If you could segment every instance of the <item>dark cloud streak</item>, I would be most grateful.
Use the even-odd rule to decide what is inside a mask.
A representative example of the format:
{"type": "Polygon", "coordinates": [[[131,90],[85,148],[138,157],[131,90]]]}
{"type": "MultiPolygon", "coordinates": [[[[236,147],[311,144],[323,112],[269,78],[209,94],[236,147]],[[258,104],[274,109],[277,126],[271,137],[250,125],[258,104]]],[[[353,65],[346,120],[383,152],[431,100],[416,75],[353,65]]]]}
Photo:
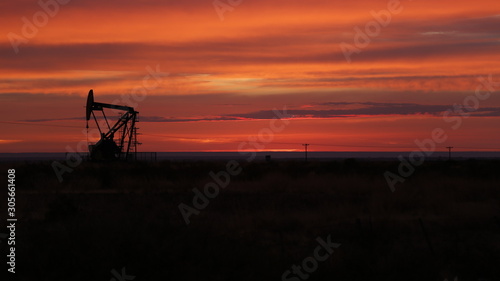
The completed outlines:
{"type": "MultiPolygon", "coordinates": [[[[344,107],[345,106],[357,106],[357,108],[345,109],[310,109],[304,110],[300,109],[286,110],[287,114],[293,116],[292,118],[344,118],[362,116],[404,116],[421,115],[440,116],[446,111],[453,108],[448,105],[430,105],[410,103],[388,103],[366,102],[327,102],[325,103],[317,104],[317,106],[344,107]]],[[[202,122],[225,121],[260,120],[268,120],[276,118],[276,114],[271,110],[263,110],[253,112],[237,114],[232,114],[220,116],[182,117],[141,116],[141,122],[163,123],[186,122],[202,122]]],[[[500,107],[484,107],[475,111],[471,111],[471,115],[477,117],[496,117],[500,116],[500,107]]],[[[41,119],[21,120],[21,122],[47,122],[56,121],[83,120],[83,117],[72,117],[70,118],[48,119],[41,119]]]]}

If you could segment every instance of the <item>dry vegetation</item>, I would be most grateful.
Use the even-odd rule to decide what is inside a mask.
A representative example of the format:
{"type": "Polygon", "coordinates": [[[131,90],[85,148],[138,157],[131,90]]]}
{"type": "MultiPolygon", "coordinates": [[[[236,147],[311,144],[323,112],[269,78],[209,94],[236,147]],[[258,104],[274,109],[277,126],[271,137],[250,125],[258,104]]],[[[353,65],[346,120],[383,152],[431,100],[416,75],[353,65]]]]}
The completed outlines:
{"type": "Polygon", "coordinates": [[[193,162],[125,163],[83,163],[60,184],[48,163],[19,163],[12,165],[2,164],[2,171],[14,166],[17,171],[18,231],[18,269],[21,280],[31,280],[43,276],[43,280],[111,280],[110,270],[125,267],[128,274],[137,276],[135,280],[280,280],[283,272],[312,254],[318,237],[332,236],[332,241],[343,244],[327,261],[320,263],[319,269],[307,280],[452,280],[456,276],[461,280],[500,280],[500,246],[500,161],[474,160],[451,162],[427,162],[392,194],[382,174],[387,169],[396,170],[398,162],[349,160],[343,161],[313,162],[307,163],[290,161],[242,163],[243,170],[240,175],[231,178],[231,183],[198,215],[191,216],[191,224],[186,226],[178,209],[180,203],[191,204],[193,187],[201,188],[210,180],[208,172],[224,170],[225,162],[193,162]],[[423,222],[430,244],[426,240],[419,219],[423,222]]]}

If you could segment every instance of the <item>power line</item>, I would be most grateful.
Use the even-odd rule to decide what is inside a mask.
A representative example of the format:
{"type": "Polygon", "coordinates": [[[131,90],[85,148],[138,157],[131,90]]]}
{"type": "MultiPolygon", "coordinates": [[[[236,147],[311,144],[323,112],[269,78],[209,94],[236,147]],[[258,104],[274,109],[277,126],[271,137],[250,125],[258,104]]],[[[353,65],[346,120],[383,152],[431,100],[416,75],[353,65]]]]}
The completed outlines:
{"type": "MultiPolygon", "coordinates": [[[[317,146],[340,147],[363,148],[399,148],[410,149],[415,146],[409,144],[408,146],[378,145],[353,145],[335,144],[313,143],[311,144],[317,146]]],[[[8,121],[0,121],[0,123],[5,124],[19,125],[30,126],[53,127],[70,128],[76,128],[81,129],[85,127],[83,126],[59,125],[53,124],[42,124],[33,122],[29,123],[28,122],[8,121]]],[[[156,137],[162,137],[176,139],[185,139],[200,140],[204,138],[183,137],[167,135],[151,134],[143,133],[143,135],[151,136],[156,137]]],[[[500,150],[500,147],[450,147],[457,149],[485,150],[500,150]]],[[[272,142],[270,144],[293,145],[297,145],[298,143],[272,142]]],[[[240,141],[227,141],[227,143],[239,143],[247,141],[245,139],[240,141]]],[[[450,150],[448,154],[451,154],[450,150]]],[[[306,145],[311,145],[310,143],[306,145]]]]}
{"type": "Polygon", "coordinates": [[[51,125],[47,124],[31,123],[20,122],[10,121],[0,121],[0,123],[9,124],[19,125],[34,126],[54,127],[58,127],[77,128],[84,128],[83,126],[79,126],[61,125],[51,125]]]}

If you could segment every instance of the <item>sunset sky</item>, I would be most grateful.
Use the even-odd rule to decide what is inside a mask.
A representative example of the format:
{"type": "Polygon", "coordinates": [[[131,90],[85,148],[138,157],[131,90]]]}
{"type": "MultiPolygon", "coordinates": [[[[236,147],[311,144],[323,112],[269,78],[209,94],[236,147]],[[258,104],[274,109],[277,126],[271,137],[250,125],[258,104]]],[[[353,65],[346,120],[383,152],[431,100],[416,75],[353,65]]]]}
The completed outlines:
{"type": "Polygon", "coordinates": [[[0,7],[1,29],[0,48],[0,103],[2,107],[0,125],[0,152],[65,152],[67,146],[76,147],[77,143],[88,138],[85,133],[85,103],[89,90],[93,88],[96,101],[134,106],[139,113],[140,151],[237,151],[240,143],[268,128],[275,109],[282,110],[286,107],[290,117],[284,129],[275,133],[272,141],[264,144],[263,150],[303,150],[302,143],[310,143],[311,151],[408,151],[417,148],[413,141],[429,138],[434,128],[442,128],[449,138],[438,149],[453,145],[458,150],[500,150],[500,2],[496,0],[464,1],[396,0],[314,0],[306,1],[284,0],[222,0],[215,3],[211,0],[174,1],[170,0],[101,1],[93,0],[40,0],[45,9],[35,0],[1,1],[0,7]],[[383,25],[373,20],[376,14],[391,16],[383,25]],[[350,46],[358,51],[346,56],[341,46],[350,46]],[[450,109],[455,111],[445,121],[442,114],[450,109]],[[361,42],[359,29],[370,42],[361,42]],[[460,111],[471,114],[468,118],[461,118],[460,111]],[[464,100],[477,109],[463,107],[464,100]],[[475,96],[477,88],[483,100],[475,96]]]}

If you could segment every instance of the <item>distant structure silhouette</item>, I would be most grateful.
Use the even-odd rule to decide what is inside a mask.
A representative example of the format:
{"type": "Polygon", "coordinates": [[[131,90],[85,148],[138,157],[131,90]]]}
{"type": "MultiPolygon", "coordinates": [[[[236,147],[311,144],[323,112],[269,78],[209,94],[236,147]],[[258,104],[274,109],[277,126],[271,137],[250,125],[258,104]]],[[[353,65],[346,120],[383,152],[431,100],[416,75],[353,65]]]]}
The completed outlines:
{"type": "Polygon", "coordinates": [[[308,153],[308,146],[311,144],[304,143],[306,144],[302,144],[305,148],[305,162],[309,161],[308,160],[308,156],[307,151],[308,153]]]}
{"type": "Polygon", "coordinates": [[[446,147],[449,151],[449,157],[448,161],[451,161],[451,149],[454,147],[448,146],[450,147],[446,147]]]}
{"type": "Polygon", "coordinates": [[[118,105],[95,102],[93,91],[91,88],[88,95],[86,109],[86,118],[87,122],[86,127],[88,136],[88,122],[92,116],[100,133],[100,140],[94,144],[89,144],[89,151],[91,160],[100,161],[125,160],[135,158],[138,143],[137,140],[137,128],[135,127],[139,113],[131,107],[118,105]],[[124,111],[115,124],[111,127],[104,112],[104,108],[124,111]],[[94,111],[100,111],[105,121],[107,128],[101,128],[95,115],[94,111]],[[116,132],[118,135],[118,139],[114,140],[116,132]]]}

